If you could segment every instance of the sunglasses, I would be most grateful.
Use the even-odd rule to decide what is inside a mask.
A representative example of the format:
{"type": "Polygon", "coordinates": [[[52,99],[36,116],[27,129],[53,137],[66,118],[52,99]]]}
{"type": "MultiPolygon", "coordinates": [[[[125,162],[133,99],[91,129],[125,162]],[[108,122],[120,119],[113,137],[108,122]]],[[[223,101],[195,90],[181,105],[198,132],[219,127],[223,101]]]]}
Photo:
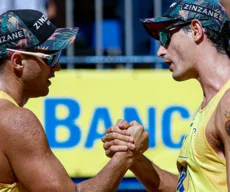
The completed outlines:
{"type": "MultiPolygon", "coordinates": [[[[182,23],[178,23],[171,25],[163,30],[159,32],[159,40],[161,44],[163,47],[167,46],[170,42],[170,40],[172,36],[175,32],[176,29],[178,28],[184,27],[185,26],[191,24],[192,20],[190,20],[182,23]],[[174,27],[175,29],[173,29],[174,27]],[[171,30],[172,29],[174,30],[171,30]]],[[[203,19],[199,19],[199,21],[209,20],[209,18],[201,18],[203,19]]]]}
{"type": "Polygon", "coordinates": [[[175,32],[175,30],[182,27],[190,24],[192,22],[191,21],[181,24],[173,25],[167,28],[162,31],[159,32],[159,40],[162,46],[165,47],[169,44],[172,36],[175,32]]]}
{"type": "Polygon", "coordinates": [[[39,57],[43,59],[45,59],[48,61],[45,61],[46,64],[51,67],[54,67],[59,60],[61,53],[61,51],[56,52],[51,54],[46,54],[38,52],[31,52],[19,50],[9,49],[6,50],[8,51],[21,53],[27,55],[35,56],[39,57]]]}

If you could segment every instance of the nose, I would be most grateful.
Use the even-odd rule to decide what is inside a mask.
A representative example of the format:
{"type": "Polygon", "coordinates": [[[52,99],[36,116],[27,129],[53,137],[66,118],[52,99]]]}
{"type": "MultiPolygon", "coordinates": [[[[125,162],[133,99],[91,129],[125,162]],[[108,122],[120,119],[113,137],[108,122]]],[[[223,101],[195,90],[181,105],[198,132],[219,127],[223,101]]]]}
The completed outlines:
{"type": "Polygon", "coordinates": [[[161,45],[160,46],[158,50],[157,55],[157,56],[163,58],[164,56],[167,52],[166,48],[161,45]]]}
{"type": "Polygon", "coordinates": [[[52,67],[51,68],[51,69],[53,72],[58,71],[60,71],[61,67],[59,62],[58,62],[52,67]]]}

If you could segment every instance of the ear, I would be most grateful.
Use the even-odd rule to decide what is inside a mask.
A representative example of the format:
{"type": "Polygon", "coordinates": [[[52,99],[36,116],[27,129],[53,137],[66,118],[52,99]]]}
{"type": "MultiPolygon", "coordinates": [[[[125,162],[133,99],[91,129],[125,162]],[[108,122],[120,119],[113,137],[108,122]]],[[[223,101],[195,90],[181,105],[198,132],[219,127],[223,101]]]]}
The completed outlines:
{"type": "Polygon", "coordinates": [[[198,43],[203,39],[204,35],[204,30],[201,23],[199,22],[201,21],[194,19],[196,20],[192,20],[191,25],[191,29],[193,38],[196,43],[198,43]]]}
{"type": "Polygon", "coordinates": [[[11,56],[11,64],[14,69],[14,70],[19,72],[22,71],[24,66],[23,67],[23,63],[22,61],[24,60],[22,55],[19,53],[13,53],[11,56]]]}

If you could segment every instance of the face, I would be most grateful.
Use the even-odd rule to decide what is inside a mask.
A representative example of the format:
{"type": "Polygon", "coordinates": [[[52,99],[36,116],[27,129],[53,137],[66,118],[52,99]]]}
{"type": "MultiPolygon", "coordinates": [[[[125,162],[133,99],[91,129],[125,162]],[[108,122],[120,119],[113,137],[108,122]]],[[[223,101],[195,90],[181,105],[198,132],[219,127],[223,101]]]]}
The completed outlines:
{"type": "Polygon", "coordinates": [[[181,27],[177,27],[169,30],[170,36],[169,34],[170,39],[167,45],[163,46],[162,43],[158,51],[158,56],[164,59],[165,64],[169,65],[170,66],[170,70],[172,73],[173,78],[178,81],[181,81],[193,78],[195,78],[196,74],[195,69],[195,61],[194,57],[195,53],[195,44],[192,37],[190,32],[186,33],[181,27]]]}
{"type": "MultiPolygon", "coordinates": [[[[30,98],[35,97],[46,96],[49,92],[49,87],[51,84],[50,78],[56,77],[55,76],[55,72],[60,70],[60,65],[58,62],[52,67],[51,68],[48,64],[48,60],[40,58],[41,57],[33,56],[23,55],[25,59],[23,60],[22,61],[24,66],[22,80],[24,84],[24,91],[26,95],[30,98]]],[[[48,53],[46,52],[42,52],[46,54],[48,53]]]]}

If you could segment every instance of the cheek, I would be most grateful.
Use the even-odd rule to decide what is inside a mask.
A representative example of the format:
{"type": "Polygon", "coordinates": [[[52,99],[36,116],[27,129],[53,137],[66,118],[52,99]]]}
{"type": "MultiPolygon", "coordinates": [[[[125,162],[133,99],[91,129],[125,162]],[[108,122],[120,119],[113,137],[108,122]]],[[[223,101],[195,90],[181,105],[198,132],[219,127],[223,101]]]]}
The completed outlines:
{"type": "Polygon", "coordinates": [[[175,45],[171,47],[171,52],[170,52],[173,58],[172,58],[175,63],[184,63],[188,58],[189,57],[191,56],[191,52],[189,51],[188,46],[185,41],[184,41],[182,37],[181,40],[178,42],[174,44],[175,45]]]}
{"type": "Polygon", "coordinates": [[[43,81],[42,79],[43,73],[42,69],[36,62],[32,62],[28,64],[25,68],[23,72],[23,81],[26,85],[30,86],[30,87],[34,85],[35,87],[39,82],[43,81]]]}

